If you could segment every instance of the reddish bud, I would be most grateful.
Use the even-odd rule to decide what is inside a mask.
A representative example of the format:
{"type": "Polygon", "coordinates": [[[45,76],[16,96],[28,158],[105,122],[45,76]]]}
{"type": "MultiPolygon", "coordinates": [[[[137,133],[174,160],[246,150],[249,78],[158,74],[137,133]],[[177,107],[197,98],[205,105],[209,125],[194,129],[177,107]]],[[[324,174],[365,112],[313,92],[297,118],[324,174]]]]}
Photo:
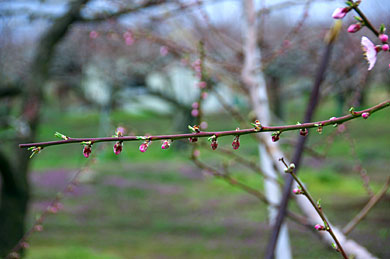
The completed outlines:
{"type": "Polygon", "coordinates": [[[113,150],[116,155],[117,155],[122,152],[123,148],[123,143],[122,141],[118,141],[113,147],[113,150]]]}
{"type": "Polygon", "coordinates": [[[139,149],[141,152],[145,152],[148,148],[148,143],[146,142],[142,144],[141,144],[139,148],[139,149]]]}
{"type": "Polygon", "coordinates": [[[163,149],[168,149],[170,146],[170,142],[168,140],[164,140],[161,147],[163,149]]]}
{"type": "Polygon", "coordinates": [[[239,136],[236,136],[233,141],[232,144],[233,149],[236,150],[240,147],[239,136]]]}
{"type": "Polygon", "coordinates": [[[218,143],[216,138],[213,138],[212,142],[211,140],[211,148],[214,150],[216,150],[218,146],[218,143]]]}
{"type": "Polygon", "coordinates": [[[190,137],[192,138],[189,138],[189,142],[194,143],[198,141],[198,138],[194,137],[190,137]]]}
{"type": "Polygon", "coordinates": [[[382,50],[386,52],[389,51],[390,48],[388,44],[384,44],[383,46],[382,44],[382,50]]]}
{"type": "Polygon", "coordinates": [[[332,15],[333,18],[336,19],[340,19],[344,18],[349,11],[349,8],[345,7],[343,8],[336,8],[332,15]]]}
{"type": "Polygon", "coordinates": [[[304,192],[300,189],[293,189],[293,193],[296,195],[303,194],[304,192]]]}
{"type": "Polygon", "coordinates": [[[272,136],[272,141],[275,142],[279,140],[280,138],[280,134],[278,133],[274,133],[272,136]]]}
{"type": "Polygon", "coordinates": [[[199,103],[198,102],[194,102],[192,105],[193,110],[194,109],[198,109],[199,107],[199,103]]]}
{"type": "Polygon", "coordinates": [[[360,115],[365,119],[367,119],[370,115],[370,113],[366,112],[364,112],[360,115]]]}
{"type": "Polygon", "coordinates": [[[316,230],[321,231],[327,230],[325,228],[325,227],[319,224],[317,224],[314,226],[316,230]]]}
{"type": "Polygon", "coordinates": [[[348,27],[348,32],[350,33],[354,33],[360,30],[361,28],[361,24],[359,23],[355,24],[353,24],[348,27]]]}
{"type": "Polygon", "coordinates": [[[380,34],[379,36],[379,40],[380,39],[382,43],[384,43],[388,42],[388,35],[384,34],[380,34]]]}
{"type": "Polygon", "coordinates": [[[304,129],[300,129],[300,132],[299,132],[301,136],[307,136],[308,135],[308,131],[305,127],[304,129]]]}
{"type": "Polygon", "coordinates": [[[83,151],[83,155],[87,158],[89,157],[92,151],[91,146],[92,145],[84,145],[83,151]]]}

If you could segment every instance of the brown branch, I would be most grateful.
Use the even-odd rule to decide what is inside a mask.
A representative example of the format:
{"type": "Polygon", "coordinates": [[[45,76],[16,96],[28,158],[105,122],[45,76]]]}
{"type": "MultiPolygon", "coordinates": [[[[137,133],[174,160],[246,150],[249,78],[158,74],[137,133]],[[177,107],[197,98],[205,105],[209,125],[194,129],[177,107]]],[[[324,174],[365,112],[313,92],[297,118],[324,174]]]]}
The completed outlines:
{"type": "Polygon", "coordinates": [[[114,141],[135,141],[146,140],[150,141],[167,139],[174,140],[196,137],[210,137],[214,136],[218,137],[229,136],[236,136],[264,132],[275,132],[279,131],[281,133],[287,131],[303,129],[324,127],[337,124],[341,124],[347,121],[358,118],[364,113],[372,114],[375,112],[390,106],[390,100],[387,100],[372,107],[361,111],[353,111],[352,114],[347,115],[336,118],[336,117],[326,120],[293,125],[277,126],[263,126],[259,129],[254,128],[250,129],[237,130],[195,133],[179,134],[169,135],[147,136],[135,136],[113,137],[89,138],[70,138],[66,140],[43,142],[23,144],[19,144],[19,148],[39,147],[43,148],[48,146],[64,144],[86,142],[91,141],[91,143],[114,141]]]}
{"type": "Polygon", "coordinates": [[[388,190],[390,186],[390,177],[388,177],[386,182],[385,184],[379,192],[375,195],[371,197],[371,198],[361,211],[343,228],[342,232],[346,235],[347,235],[365,218],[370,211],[381,199],[386,193],[388,190]]]}

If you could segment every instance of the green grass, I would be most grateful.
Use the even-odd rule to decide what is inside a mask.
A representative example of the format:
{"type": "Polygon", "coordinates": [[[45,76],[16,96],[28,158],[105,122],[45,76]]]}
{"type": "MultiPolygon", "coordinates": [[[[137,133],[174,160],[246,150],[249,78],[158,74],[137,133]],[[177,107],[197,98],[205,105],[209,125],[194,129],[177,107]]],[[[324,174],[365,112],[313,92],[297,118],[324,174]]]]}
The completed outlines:
{"type": "MultiPolygon", "coordinates": [[[[97,153],[97,163],[83,176],[75,194],[68,195],[63,199],[64,208],[60,213],[48,217],[44,224],[44,232],[33,234],[26,258],[245,258],[262,257],[270,231],[267,222],[267,208],[255,198],[221,180],[204,174],[188,160],[190,150],[178,150],[175,142],[169,150],[162,151],[159,143],[153,143],[145,154],[138,151],[138,143],[125,143],[123,152],[118,156],[113,154],[111,145],[107,145],[98,153],[99,145],[93,146],[93,153],[97,153]]],[[[371,181],[370,186],[375,192],[381,187],[390,167],[390,138],[386,137],[390,131],[389,110],[384,110],[373,115],[367,120],[358,119],[348,123],[348,132],[355,141],[356,158],[352,156],[350,143],[344,134],[339,134],[332,142],[328,142],[328,136],[337,129],[325,127],[323,135],[319,135],[314,131],[310,132],[309,146],[321,153],[327,152],[327,158],[319,159],[306,156],[299,174],[315,198],[321,198],[324,209],[333,224],[343,226],[364,206],[367,196],[358,172],[353,170],[358,161],[366,168],[371,181]]],[[[82,146],[77,144],[46,148],[32,160],[33,177],[49,177],[55,170],[64,169],[64,175],[55,188],[38,181],[33,184],[33,203],[29,219],[30,225],[34,216],[44,208],[43,202],[47,202],[67,184],[72,172],[83,166],[88,160],[82,156],[82,146]]],[[[57,131],[74,137],[99,135],[99,113],[60,114],[55,109],[46,113],[39,131],[39,140],[54,140],[53,132],[57,131]]],[[[380,257],[390,256],[384,245],[389,236],[388,198],[376,207],[362,224],[352,233],[352,237],[380,257]]],[[[111,117],[111,125],[124,125],[137,135],[172,132],[170,126],[175,118],[146,115],[132,115],[116,111],[111,117]]],[[[338,254],[327,249],[309,232],[301,226],[291,223],[290,228],[294,257],[317,258],[337,258],[338,254]]],[[[263,179],[245,167],[230,165],[231,175],[259,191],[263,189],[263,179]]],[[[238,154],[254,161],[258,160],[257,147],[250,136],[243,136],[238,154]]],[[[225,116],[218,115],[207,118],[211,129],[221,130],[235,128],[236,124],[225,116]]],[[[224,163],[233,163],[229,159],[208,150],[201,150],[201,158],[214,166],[220,166],[224,163]]],[[[335,111],[330,101],[317,114],[318,119],[330,118],[335,111]]],[[[302,113],[302,107],[298,105],[295,111],[290,109],[289,122],[294,124],[302,113]]],[[[221,146],[230,147],[232,139],[223,137],[219,142],[221,146]]],[[[286,138],[293,138],[296,133],[283,133],[281,143],[286,138]]],[[[283,145],[287,154],[291,155],[293,148],[287,145],[283,145]]],[[[293,202],[289,208],[298,211],[293,202]]]]}

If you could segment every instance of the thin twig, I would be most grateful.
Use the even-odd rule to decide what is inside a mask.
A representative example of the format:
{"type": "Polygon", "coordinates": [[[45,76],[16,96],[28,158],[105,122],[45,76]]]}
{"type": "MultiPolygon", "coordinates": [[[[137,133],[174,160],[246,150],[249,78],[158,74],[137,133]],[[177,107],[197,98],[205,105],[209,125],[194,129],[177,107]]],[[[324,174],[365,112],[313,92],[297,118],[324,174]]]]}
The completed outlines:
{"type": "Polygon", "coordinates": [[[112,137],[90,138],[69,138],[65,140],[42,142],[23,144],[19,144],[19,148],[39,147],[43,148],[49,146],[73,143],[89,142],[93,143],[115,141],[142,141],[146,140],[150,141],[161,140],[175,140],[196,137],[200,138],[205,137],[210,137],[214,136],[218,137],[229,136],[236,136],[264,132],[275,132],[279,131],[281,133],[287,131],[314,128],[324,127],[337,124],[341,124],[347,121],[358,118],[364,113],[372,114],[375,112],[390,106],[390,100],[387,100],[372,107],[361,111],[355,111],[350,114],[336,118],[336,117],[326,120],[293,125],[277,126],[263,126],[259,129],[254,128],[250,129],[237,130],[193,133],[167,135],[145,136],[134,136],[112,137]]]}
{"type": "Polygon", "coordinates": [[[388,177],[386,182],[385,184],[379,192],[375,195],[371,197],[371,198],[361,211],[343,228],[342,232],[346,235],[347,235],[365,218],[370,211],[381,199],[386,193],[388,190],[390,186],[390,177],[388,177]]]}

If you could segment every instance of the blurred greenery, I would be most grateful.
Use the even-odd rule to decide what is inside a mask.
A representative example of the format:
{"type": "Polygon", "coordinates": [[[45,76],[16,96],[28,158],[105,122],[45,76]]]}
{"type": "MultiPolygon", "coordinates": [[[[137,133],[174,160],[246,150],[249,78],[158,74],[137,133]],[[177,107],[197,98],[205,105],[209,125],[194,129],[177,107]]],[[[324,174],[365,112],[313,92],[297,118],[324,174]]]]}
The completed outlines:
{"type": "MultiPolygon", "coordinates": [[[[175,150],[175,142],[170,149],[162,151],[158,143],[153,143],[145,154],[138,151],[138,143],[125,143],[124,152],[117,156],[113,154],[111,145],[106,146],[101,152],[96,152],[97,162],[81,176],[80,184],[73,193],[66,196],[63,200],[64,209],[56,215],[50,215],[44,223],[44,232],[33,234],[30,243],[31,247],[27,251],[27,258],[248,258],[259,257],[263,252],[267,242],[270,230],[267,224],[267,208],[255,198],[228,184],[205,174],[195,167],[188,158],[190,150],[175,150]]],[[[331,142],[328,137],[338,129],[328,127],[321,136],[314,131],[310,132],[309,146],[320,153],[328,151],[326,159],[313,158],[307,155],[300,175],[315,198],[321,198],[324,210],[333,224],[343,226],[363,207],[368,198],[359,173],[353,170],[358,160],[351,154],[351,143],[342,132],[331,142]]],[[[84,165],[86,160],[82,155],[82,148],[78,143],[47,148],[34,158],[32,165],[33,201],[29,218],[29,224],[57,193],[65,187],[76,170],[84,165]]],[[[367,170],[371,180],[370,187],[375,191],[379,190],[388,174],[390,150],[390,139],[386,136],[390,129],[388,109],[372,115],[368,120],[358,119],[347,124],[347,132],[355,142],[357,158],[367,170]]],[[[99,131],[99,114],[90,112],[74,113],[62,113],[54,108],[45,111],[42,125],[39,130],[39,140],[51,140],[55,131],[74,137],[97,136],[99,131]]],[[[390,257],[389,251],[385,245],[390,238],[389,225],[389,200],[387,196],[350,235],[380,258],[390,257]]],[[[170,126],[174,118],[155,114],[133,115],[123,112],[114,112],[111,117],[111,125],[123,125],[135,134],[171,133],[170,126]]],[[[325,248],[314,235],[301,226],[290,221],[291,239],[294,256],[309,258],[339,258],[338,254],[325,248]]],[[[232,175],[251,186],[262,190],[262,178],[242,166],[230,165],[232,175]]],[[[241,146],[237,153],[253,161],[257,160],[257,146],[250,136],[242,136],[241,146]]],[[[235,128],[236,124],[226,115],[212,115],[207,118],[210,130],[235,128]]],[[[288,103],[289,123],[295,123],[302,117],[304,101],[300,100],[288,103]]],[[[209,150],[201,150],[201,158],[215,166],[233,162],[209,150]]],[[[337,111],[331,100],[323,103],[317,114],[318,119],[330,118],[337,111]]],[[[294,139],[296,132],[282,134],[281,143],[289,155],[294,149],[283,141],[289,138],[294,139]]],[[[379,101],[381,92],[376,92],[369,97],[370,105],[379,101]]],[[[230,147],[232,139],[224,138],[219,140],[221,146],[230,147]]],[[[292,202],[290,209],[299,211],[292,202]]],[[[96,144],[94,151],[99,148],[96,144]]]]}

